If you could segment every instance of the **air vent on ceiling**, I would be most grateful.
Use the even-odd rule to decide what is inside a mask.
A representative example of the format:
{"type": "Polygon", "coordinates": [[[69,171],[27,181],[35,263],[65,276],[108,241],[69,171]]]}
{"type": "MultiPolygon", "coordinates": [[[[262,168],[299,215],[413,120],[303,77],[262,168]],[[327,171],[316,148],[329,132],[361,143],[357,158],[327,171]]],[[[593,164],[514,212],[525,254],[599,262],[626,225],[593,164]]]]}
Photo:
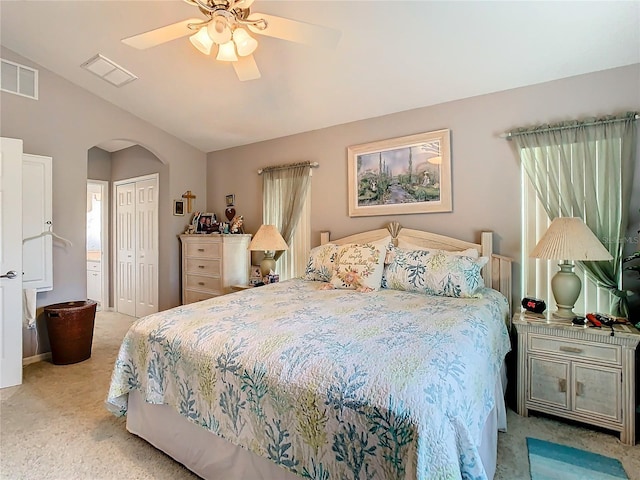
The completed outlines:
{"type": "Polygon", "coordinates": [[[16,63],[4,59],[0,59],[0,90],[34,99],[38,99],[38,71],[32,68],[16,63]]]}
{"type": "Polygon", "coordinates": [[[137,79],[138,77],[104,56],[99,53],[81,65],[81,67],[86,69],[106,81],[118,87],[120,87],[137,79]]]}

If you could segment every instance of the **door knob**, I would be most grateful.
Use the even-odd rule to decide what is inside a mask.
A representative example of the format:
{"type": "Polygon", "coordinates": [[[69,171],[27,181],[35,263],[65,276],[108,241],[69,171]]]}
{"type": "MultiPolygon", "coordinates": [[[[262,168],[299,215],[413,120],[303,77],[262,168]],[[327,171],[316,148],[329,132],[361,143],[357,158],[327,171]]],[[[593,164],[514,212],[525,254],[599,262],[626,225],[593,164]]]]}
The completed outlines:
{"type": "Polygon", "coordinates": [[[12,279],[16,277],[17,276],[17,272],[13,270],[9,270],[5,275],[1,275],[0,278],[7,278],[12,279]]]}

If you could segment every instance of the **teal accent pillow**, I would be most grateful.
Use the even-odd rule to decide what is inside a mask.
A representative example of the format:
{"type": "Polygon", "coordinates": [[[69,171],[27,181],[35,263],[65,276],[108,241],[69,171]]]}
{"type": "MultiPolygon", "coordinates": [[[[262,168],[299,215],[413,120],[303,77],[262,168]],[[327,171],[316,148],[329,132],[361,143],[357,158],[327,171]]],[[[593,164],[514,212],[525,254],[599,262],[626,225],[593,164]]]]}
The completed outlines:
{"type": "Polygon", "coordinates": [[[484,286],[481,274],[481,269],[488,261],[487,257],[475,258],[457,255],[440,250],[427,251],[423,250],[408,250],[391,246],[389,250],[388,263],[384,270],[382,281],[382,288],[418,292],[426,294],[453,297],[479,297],[478,290],[484,286]]]}

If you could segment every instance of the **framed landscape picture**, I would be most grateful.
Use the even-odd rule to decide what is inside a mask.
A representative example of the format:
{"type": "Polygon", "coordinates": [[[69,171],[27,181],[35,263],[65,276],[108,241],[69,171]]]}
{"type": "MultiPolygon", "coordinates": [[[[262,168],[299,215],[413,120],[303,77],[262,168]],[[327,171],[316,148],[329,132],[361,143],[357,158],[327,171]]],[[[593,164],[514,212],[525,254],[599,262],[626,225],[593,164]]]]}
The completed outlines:
{"type": "Polygon", "coordinates": [[[440,130],[348,147],[348,176],[349,216],[364,216],[448,212],[452,210],[450,142],[450,129],[440,130]]]}

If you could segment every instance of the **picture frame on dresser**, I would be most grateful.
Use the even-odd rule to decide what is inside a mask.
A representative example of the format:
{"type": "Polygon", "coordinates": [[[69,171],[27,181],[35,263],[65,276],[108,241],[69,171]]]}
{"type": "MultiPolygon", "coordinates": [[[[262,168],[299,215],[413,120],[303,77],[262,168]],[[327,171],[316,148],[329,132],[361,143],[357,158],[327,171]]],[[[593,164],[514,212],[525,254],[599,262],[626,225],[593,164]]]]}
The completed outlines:
{"type": "Polygon", "coordinates": [[[215,233],[219,231],[219,225],[217,221],[217,217],[215,213],[203,212],[196,212],[192,221],[192,223],[195,227],[195,234],[206,234],[215,233]]]}

